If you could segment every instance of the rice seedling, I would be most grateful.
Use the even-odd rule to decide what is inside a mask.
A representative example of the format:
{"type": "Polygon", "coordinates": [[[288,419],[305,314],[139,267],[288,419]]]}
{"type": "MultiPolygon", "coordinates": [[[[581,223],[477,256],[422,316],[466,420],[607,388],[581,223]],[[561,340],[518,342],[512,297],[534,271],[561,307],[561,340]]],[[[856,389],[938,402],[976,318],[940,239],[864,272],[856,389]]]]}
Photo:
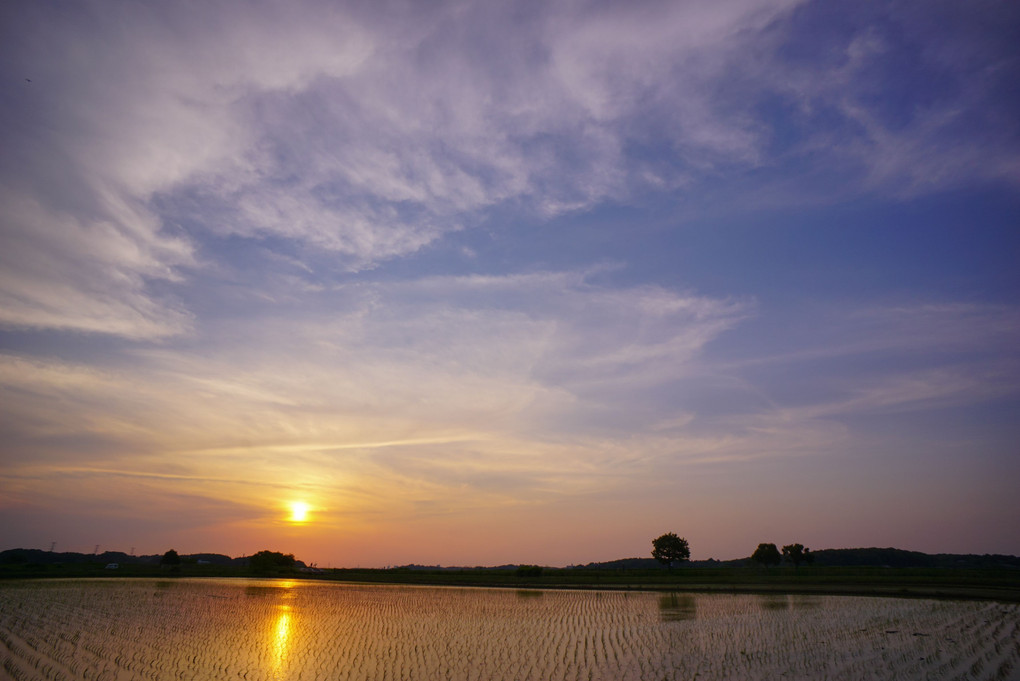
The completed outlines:
{"type": "Polygon", "coordinates": [[[1020,606],[1009,604],[847,597],[549,591],[524,596],[510,589],[447,588],[249,580],[182,580],[170,583],[126,580],[67,580],[0,584],[0,678],[21,681],[105,679],[116,681],[185,679],[306,680],[448,679],[454,681],[515,679],[596,680],[861,678],[1016,679],[1020,668],[1020,606]]]}

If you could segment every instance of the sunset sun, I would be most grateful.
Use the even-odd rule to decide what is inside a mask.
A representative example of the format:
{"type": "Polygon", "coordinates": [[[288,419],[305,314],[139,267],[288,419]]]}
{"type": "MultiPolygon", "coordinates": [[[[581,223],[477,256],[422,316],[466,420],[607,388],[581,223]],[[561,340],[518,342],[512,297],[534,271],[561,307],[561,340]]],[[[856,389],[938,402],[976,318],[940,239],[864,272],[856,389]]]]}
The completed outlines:
{"type": "Polygon", "coordinates": [[[311,507],[306,503],[302,502],[292,502],[290,505],[290,514],[289,521],[293,523],[303,523],[308,521],[308,515],[311,507]]]}

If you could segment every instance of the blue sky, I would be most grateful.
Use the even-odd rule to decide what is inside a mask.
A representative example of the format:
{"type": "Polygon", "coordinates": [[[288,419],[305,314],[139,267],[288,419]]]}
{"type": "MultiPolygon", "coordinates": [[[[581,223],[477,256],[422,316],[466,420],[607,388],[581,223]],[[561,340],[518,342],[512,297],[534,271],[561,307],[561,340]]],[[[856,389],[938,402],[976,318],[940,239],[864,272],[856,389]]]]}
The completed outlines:
{"type": "Polygon", "coordinates": [[[762,541],[825,547],[888,545],[933,552],[1018,553],[1019,418],[1020,93],[1017,83],[1020,10],[1006,2],[833,3],[748,0],[722,3],[607,2],[247,3],[13,2],[2,10],[0,325],[0,544],[44,547],[243,552],[274,548],[333,565],[531,562],[557,565],[648,554],[650,538],[671,530],[689,538],[695,558],[745,556],[762,541]],[[310,504],[310,522],[287,521],[289,503],[310,504]]]}

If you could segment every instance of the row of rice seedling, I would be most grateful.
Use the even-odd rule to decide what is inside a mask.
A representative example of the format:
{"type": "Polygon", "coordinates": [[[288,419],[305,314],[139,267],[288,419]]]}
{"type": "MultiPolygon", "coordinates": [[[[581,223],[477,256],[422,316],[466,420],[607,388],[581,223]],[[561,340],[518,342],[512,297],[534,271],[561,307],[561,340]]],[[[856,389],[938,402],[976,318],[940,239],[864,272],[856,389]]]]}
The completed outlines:
{"type": "Polygon", "coordinates": [[[198,581],[95,580],[10,583],[0,587],[0,678],[24,680],[109,679],[120,681],[206,678],[260,680],[448,679],[452,681],[518,679],[595,680],[789,678],[861,679],[866,678],[1015,678],[1020,660],[1020,635],[1016,605],[866,598],[549,591],[523,594],[509,590],[403,587],[241,580],[198,581]]]}

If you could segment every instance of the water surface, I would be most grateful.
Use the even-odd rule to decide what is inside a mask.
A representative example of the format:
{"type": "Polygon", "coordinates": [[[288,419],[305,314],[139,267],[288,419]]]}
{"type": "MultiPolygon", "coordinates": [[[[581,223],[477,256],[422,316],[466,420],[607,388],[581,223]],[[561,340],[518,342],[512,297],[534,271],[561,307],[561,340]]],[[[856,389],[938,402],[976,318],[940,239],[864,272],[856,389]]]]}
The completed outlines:
{"type": "Polygon", "coordinates": [[[104,579],[13,582],[0,584],[0,679],[107,679],[111,681],[181,679],[312,680],[557,680],[784,679],[1020,678],[1020,607],[1010,604],[820,596],[526,590],[363,585],[277,580],[104,579]]]}

